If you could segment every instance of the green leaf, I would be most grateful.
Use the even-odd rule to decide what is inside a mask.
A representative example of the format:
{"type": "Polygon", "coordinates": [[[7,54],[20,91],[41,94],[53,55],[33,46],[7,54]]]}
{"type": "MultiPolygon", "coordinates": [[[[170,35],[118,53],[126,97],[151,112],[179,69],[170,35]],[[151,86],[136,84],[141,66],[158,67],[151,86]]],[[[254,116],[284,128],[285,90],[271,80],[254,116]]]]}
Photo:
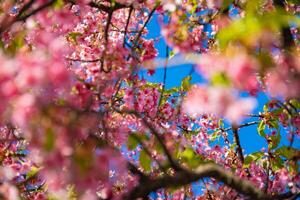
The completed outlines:
{"type": "Polygon", "coordinates": [[[75,185],[69,185],[68,184],[67,189],[68,200],[77,200],[78,198],[77,197],[76,190],[74,186],[75,185]]]}
{"type": "Polygon", "coordinates": [[[224,125],[223,119],[219,119],[218,124],[219,127],[223,127],[224,125]]]}
{"type": "Polygon", "coordinates": [[[268,104],[266,104],[263,106],[263,110],[265,113],[268,112],[269,108],[268,109],[268,104]]]}
{"type": "Polygon", "coordinates": [[[21,32],[19,33],[15,36],[16,37],[12,39],[6,50],[7,53],[13,55],[15,55],[17,51],[18,50],[22,47],[23,47],[24,44],[25,32],[21,32]]]}
{"type": "Polygon", "coordinates": [[[3,49],[4,48],[4,44],[0,38],[0,49],[3,49]]]}
{"type": "Polygon", "coordinates": [[[244,165],[242,166],[246,167],[249,167],[251,163],[256,161],[260,159],[264,156],[264,153],[262,152],[254,152],[256,153],[249,154],[249,155],[245,157],[244,161],[244,165]]]}
{"type": "Polygon", "coordinates": [[[164,94],[169,95],[179,92],[180,88],[178,87],[172,87],[174,88],[166,89],[164,90],[164,94]]]}
{"type": "Polygon", "coordinates": [[[279,125],[277,120],[269,120],[268,123],[270,125],[267,125],[271,128],[274,128],[278,130],[279,129],[279,125]]]}
{"type": "Polygon", "coordinates": [[[193,158],[195,154],[193,149],[191,148],[186,148],[182,153],[181,151],[180,157],[185,158],[188,160],[194,159],[193,158]]]}
{"type": "Polygon", "coordinates": [[[191,15],[194,14],[198,6],[197,0],[188,0],[189,4],[193,5],[192,6],[192,8],[189,12],[191,15]]]}
{"type": "Polygon", "coordinates": [[[300,102],[296,99],[291,99],[290,101],[290,105],[291,103],[295,108],[300,109],[300,102]]]}
{"type": "Polygon", "coordinates": [[[265,124],[263,120],[261,122],[260,120],[259,126],[258,124],[257,130],[260,136],[265,137],[266,135],[264,131],[265,129],[265,124]]]}
{"type": "Polygon", "coordinates": [[[281,135],[279,131],[278,131],[276,135],[272,136],[270,136],[271,141],[270,145],[270,149],[272,149],[276,148],[279,144],[281,139],[281,135]]]}
{"type": "Polygon", "coordinates": [[[52,128],[47,128],[46,131],[45,136],[45,140],[44,147],[46,151],[50,151],[54,148],[55,142],[56,139],[55,134],[52,128]]]}
{"type": "Polygon", "coordinates": [[[297,5],[300,5],[300,0],[287,0],[287,2],[293,3],[297,5]]]}
{"type": "Polygon", "coordinates": [[[192,148],[189,147],[187,148],[182,152],[179,152],[178,154],[178,158],[180,158],[183,162],[187,163],[189,167],[194,168],[195,168],[200,165],[199,164],[203,162],[203,158],[200,155],[196,154],[192,148]]]}
{"type": "Polygon", "coordinates": [[[142,88],[140,89],[153,88],[159,88],[159,84],[157,83],[147,82],[139,88],[142,88]]]}
{"type": "Polygon", "coordinates": [[[223,0],[223,4],[222,5],[221,10],[223,10],[227,9],[229,5],[234,1],[232,0],[223,0]]]}
{"type": "Polygon", "coordinates": [[[135,137],[137,137],[136,134],[132,133],[133,134],[129,135],[128,139],[127,144],[128,149],[131,150],[135,149],[138,145],[139,143],[137,138],[135,137]]]}
{"type": "Polygon", "coordinates": [[[188,165],[193,169],[197,168],[201,163],[203,163],[204,158],[203,157],[199,155],[195,155],[193,159],[189,161],[188,165]]]}
{"type": "Polygon", "coordinates": [[[49,194],[46,199],[47,200],[58,200],[60,199],[53,194],[49,194]]]}
{"type": "Polygon", "coordinates": [[[282,156],[288,159],[292,159],[293,157],[300,156],[300,151],[297,149],[291,147],[285,146],[283,146],[281,147],[277,149],[276,148],[275,154],[279,156],[282,156]]]}
{"type": "Polygon", "coordinates": [[[266,52],[262,51],[263,52],[259,52],[258,56],[257,54],[257,59],[260,63],[261,64],[260,71],[263,76],[267,70],[277,65],[274,64],[274,63],[272,58],[270,54],[266,52]]]}
{"type": "Polygon", "coordinates": [[[175,53],[172,49],[169,53],[169,59],[170,59],[175,56],[175,53]]]}
{"type": "Polygon", "coordinates": [[[54,9],[59,9],[63,8],[64,4],[64,1],[62,0],[56,0],[54,4],[53,5],[54,9]]]}
{"type": "Polygon", "coordinates": [[[278,120],[278,115],[282,113],[284,109],[282,108],[276,108],[278,109],[274,109],[271,111],[275,116],[272,118],[278,120]]]}
{"type": "Polygon", "coordinates": [[[184,91],[186,91],[190,88],[191,84],[190,82],[192,78],[190,74],[189,76],[188,76],[184,78],[183,79],[181,83],[181,89],[184,91]]]}
{"type": "Polygon", "coordinates": [[[230,145],[230,149],[233,150],[238,146],[236,145],[238,144],[234,143],[230,145]]]}
{"type": "Polygon", "coordinates": [[[220,138],[221,134],[220,135],[219,131],[215,131],[211,136],[210,139],[212,142],[215,141],[215,140],[220,138]]]}
{"type": "Polygon", "coordinates": [[[145,150],[143,150],[140,152],[139,161],[141,166],[145,171],[149,172],[151,169],[151,159],[147,153],[146,154],[145,150]]]}
{"type": "Polygon", "coordinates": [[[40,168],[36,167],[32,166],[34,167],[31,167],[30,171],[26,174],[26,180],[28,180],[32,178],[37,175],[38,171],[39,173],[40,168]]]}
{"type": "Polygon", "coordinates": [[[136,132],[134,132],[130,134],[128,138],[127,145],[128,149],[131,150],[135,149],[140,142],[148,140],[150,138],[145,134],[140,133],[136,132]]]}
{"type": "Polygon", "coordinates": [[[230,42],[235,41],[240,41],[246,44],[248,44],[252,43],[259,34],[261,30],[261,24],[259,20],[254,16],[248,16],[246,17],[238,20],[234,20],[230,25],[223,29],[217,34],[217,38],[219,42],[221,48],[224,49],[227,47],[230,42]]]}
{"type": "Polygon", "coordinates": [[[229,79],[225,73],[217,73],[213,75],[211,79],[211,81],[212,85],[217,86],[219,85],[224,86],[230,86],[231,83],[229,79]]]}
{"type": "Polygon", "coordinates": [[[56,105],[63,106],[67,103],[66,102],[65,99],[61,98],[60,98],[58,99],[57,99],[56,103],[58,104],[56,105]]]}
{"type": "Polygon", "coordinates": [[[271,160],[271,166],[274,172],[275,170],[275,172],[278,171],[280,169],[281,169],[285,166],[282,164],[284,164],[282,159],[278,156],[277,156],[272,159],[271,160]]]}
{"type": "Polygon", "coordinates": [[[72,44],[77,44],[77,37],[81,36],[82,34],[78,32],[72,32],[67,35],[67,39],[71,41],[70,42],[74,43],[72,44]]]}

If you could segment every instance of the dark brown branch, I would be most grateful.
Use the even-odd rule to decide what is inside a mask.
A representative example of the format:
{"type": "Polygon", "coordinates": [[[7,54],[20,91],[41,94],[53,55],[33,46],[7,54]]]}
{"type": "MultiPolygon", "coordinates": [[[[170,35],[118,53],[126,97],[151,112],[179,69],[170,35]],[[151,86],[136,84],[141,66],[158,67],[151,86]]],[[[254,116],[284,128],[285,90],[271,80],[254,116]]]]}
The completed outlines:
{"type": "Polygon", "coordinates": [[[27,14],[22,16],[20,16],[15,20],[20,21],[24,21],[31,16],[32,16],[43,10],[48,7],[52,5],[57,1],[55,0],[51,0],[37,8],[33,10],[27,14]]]}
{"type": "Polygon", "coordinates": [[[241,128],[253,125],[260,123],[257,121],[252,121],[254,122],[250,122],[242,124],[237,128],[241,128]]]}
{"type": "Polygon", "coordinates": [[[147,179],[148,179],[146,175],[138,169],[135,165],[130,162],[128,162],[128,168],[130,171],[132,173],[139,176],[140,178],[140,182],[142,182],[147,179]]]}
{"type": "MultiPolygon", "coordinates": [[[[282,46],[284,49],[289,51],[291,48],[295,47],[295,42],[294,42],[292,34],[289,26],[285,27],[282,27],[281,31],[282,37],[282,46]]],[[[284,9],[285,7],[285,5],[284,0],[275,0],[273,1],[276,7],[277,6],[279,8],[284,9]]]]}
{"type": "Polygon", "coordinates": [[[245,116],[254,117],[258,117],[263,118],[265,116],[262,114],[248,114],[245,116]]]}
{"type": "Polygon", "coordinates": [[[0,34],[1,34],[12,26],[15,22],[20,21],[24,21],[31,16],[34,15],[39,12],[52,5],[56,2],[56,0],[52,0],[48,2],[33,10],[27,14],[25,16],[24,12],[28,10],[32,5],[35,2],[33,1],[28,2],[23,8],[22,6],[22,8],[16,17],[15,17],[7,23],[6,24],[3,20],[2,23],[0,25],[0,34]]]}
{"type": "Polygon", "coordinates": [[[272,200],[277,199],[266,194],[257,188],[250,182],[248,180],[244,180],[240,178],[232,173],[224,170],[224,168],[215,164],[208,163],[200,165],[195,171],[191,171],[183,170],[178,172],[173,176],[167,175],[163,177],[146,181],[142,184],[137,186],[126,196],[125,200],[133,200],[139,198],[143,198],[149,195],[150,192],[153,192],[161,188],[180,187],[189,184],[198,180],[202,178],[211,177],[209,178],[214,178],[219,181],[236,190],[236,191],[249,197],[252,199],[257,199],[272,200]]]}
{"type": "Polygon", "coordinates": [[[29,9],[35,1],[36,0],[31,0],[21,8],[17,16],[16,17],[17,20],[20,16],[21,18],[21,15],[29,9]]]}
{"type": "Polygon", "coordinates": [[[280,194],[276,196],[274,196],[276,200],[277,199],[286,199],[293,200],[298,198],[299,196],[300,198],[300,193],[293,193],[289,191],[290,192],[288,192],[281,194],[280,194]]]}
{"type": "Polygon", "coordinates": [[[130,20],[133,9],[132,5],[129,10],[128,18],[127,19],[124,32],[123,47],[125,47],[126,39],[127,32],[130,20]]]}
{"type": "Polygon", "coordinates": [[[90,63],[95,62],[99,62],[101,59],[100,58],[88,60],[76,59],[68,57],[66,57],[67,60],[77,62],[75,61],[82,62],[86,62],[87,63],[92,62],[90,63]]]}
{"type": "Polygon", "coordinates": [[[287,103],[297,114],[298,110],[291,102],[292,101],[287,101],[287,103]]]}
{"type": "Polygon", "coordinates": [[[107,13],[111,10],[111,8],[102,4],[98,4],[92,1],[92,2],[89,3],[89,6],[96,8],[107,13]]]}
{"type": "Polygon", "coordinates": [[[240,142],[239,136],[238,133],[238,128],[233,126],[232,128],[234,136],[234,140],[237,146],[237,149],[236,149],[240,160],[243,164],[244,162],[244,157],[242,149],[240,142]]]}
{"type": "Polygon", "coordinates": [[[89,3],[89,6],[96,8],[98,8],[98,9],[107,13],[116,11],[116,10],[124,8],[128,8],[130,6],[124,5],[116,2],[115,1],[114,6],[111,7],[107,6],[104,5],[99,3],[99,4],[95,2],[93,2],[93,1],[89,3]]]}
{"type": "Polygon", "coordinates": [[[107,21],[104,32],[105,46],[107,45],[108,41],[108,33],[109,27],[111,23],[112,17],[113,12],[109,12],[107,17],[107,21]]]}
{"type": "MultiPolygon", "coordinates": [[[[254,122],[249,122],[242,124],[238,126],[238,130],[240,128],[246,127],[257,124],[260,122],[258,121],[252,121],[254,122]]],[[[220,128],[221,131],[228,131],[232,129],[232,127],[231,127],[224,129],[220,128]]]]}
{"type": "Polygon", "coordinates": [[[110,72],[111,68],[112,67],[108,67],[108,69],[105,69],[104,66],[104,58],[106,53],[108,42],[108,33],[110,24],[112,19],[113,11],[109,11],[111,12],[108,12],[107,20],[104,32],[104,40],[105,38],[104,45],[104,50],[100,60],[101,64],[100,65],[100,71],[102,71],[106,73],[110,72]]]}

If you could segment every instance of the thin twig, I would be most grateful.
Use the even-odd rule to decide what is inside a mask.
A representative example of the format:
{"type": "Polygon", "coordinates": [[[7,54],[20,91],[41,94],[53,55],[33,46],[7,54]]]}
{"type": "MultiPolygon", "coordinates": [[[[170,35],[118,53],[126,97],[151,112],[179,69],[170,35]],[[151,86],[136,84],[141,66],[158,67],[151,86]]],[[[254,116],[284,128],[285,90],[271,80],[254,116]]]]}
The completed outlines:
{"type": "MultiPolygon", "coordinates": [[[[259,121],[252,121],[254,122],[249,122],[239,125],[238,128],[248,127],[249,126],[254,125],[259,123],[259,121]]],[[[232,128],[233,127],[229,127],[225,129],[221,128],[219,128],[220,130],[225,132],[231,130],[232,128]]]]}
{"type": "Polygon", "coordinates": [[[240,142],[239,136],[238,133],[238,128],[233,126],[232,125],[232,130],[234,135],[234,139],[237,146],[237,151],[239,158],[242,163],[244,163],[244,157],[242,149],[240,142]]]}
{"type": "Polygon", "coordinates": [[[131,6],[129,10],[128,18],[127,19],[124,32],[123,47],[125,47],[126,39],[127,32],[130,21],[131,15],[133,10],[133,6],[131,6]]]}
{"type": "Polygon", "coordinates": [[[159,100],[158,105],[158,107],[156,115],[159,113],[159,109],[161,105],[165,89],[166,82],[167,72],[167,68],[169,57],[169,47],[170,46],[166,45],[166,59],[164,67],[163,82],[162,89],[159,100]]]}
{"type": "Polygon", "coordinates": [[[91,1],[89,4],[89,6],[96,8],[98,8],[98,9],[107,13],[116,11],[117,10],[125,8],[128,8],[129,6],[123,4],[117,3],[119,2],[114,2],[114,6],[111,7],[103,5],[104,4],[99,4],[95,2],[91,1]]]}
{"type": "Polygon", "coordinates": [[[201,178],[201,180],[203,183],[206,189],[209,199],[210,200],[214,200],[207,186],[205,180],[204,182],[204,178],[201,178]]]}
{"type": "Polygon", "coordinates": [[[102,71],[106,73],[110,72],[111,71],[111,67],[108,67],[108,69],[104,69],[104,58],[106,53],[108,42],[108,35],[109,27],[111,23],[113,12],[114,11],[109,11],[111,12],[108,12],[107,20],[104,32],[104,40],[105,38],[104,44],[104,48],[100,61],[101,65],[100,63],[100,71],[102,71]]]}
{"type": "Polygon", "coordinates": [[[80,59],[74,58],[66,57],[66,59],[72,61],[77,62],[75,61],[82,62],[90,63],[94,62],[98,62],[102,59],[100,58],[88,60],[84,60],[79,58],[80,59]]]}

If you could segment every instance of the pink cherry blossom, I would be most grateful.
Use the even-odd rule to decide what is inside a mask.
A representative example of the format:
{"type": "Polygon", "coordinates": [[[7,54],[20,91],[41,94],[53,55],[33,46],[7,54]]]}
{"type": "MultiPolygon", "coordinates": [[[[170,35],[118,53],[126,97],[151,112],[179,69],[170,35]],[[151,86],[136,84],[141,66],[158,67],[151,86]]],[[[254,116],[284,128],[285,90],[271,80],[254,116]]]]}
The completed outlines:
{"type": "Polygon", "coordinates": [[[256,103],[254,99],[249,97],[247,98],[238,98],[236,94],[228,89],[219,87],[207,87],[198,85],[192,88],[189,92],[185,101],[183,107],[187,113],[192,114],[214,114],[220,117],[224,117],[230,120],[235,123],[240,122],[245,114],[249,113],[255,107],[256,103]]]}

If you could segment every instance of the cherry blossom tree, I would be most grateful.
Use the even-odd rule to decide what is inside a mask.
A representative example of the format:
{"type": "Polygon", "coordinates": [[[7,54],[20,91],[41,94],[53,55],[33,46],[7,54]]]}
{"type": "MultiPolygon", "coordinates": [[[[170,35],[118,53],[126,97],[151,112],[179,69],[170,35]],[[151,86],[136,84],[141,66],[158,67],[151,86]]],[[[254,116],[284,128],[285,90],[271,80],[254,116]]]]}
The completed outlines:
{"type": "Polygon", "coordinates": [[[300,77],[299,20],[300,1],[293,0],[128,0],[0,0],[0,199],[18,200],[23,199],[80,199],[84,200],[103,199],[179,199],[295,199],[300,196],[299,149],[296,145],[300,136],[300,77]],[[181,86],[166,87],[167,68],[175,64],[181,65],[186,63],[193,63],[193,69],[190,74],[181,80],[181,86]],[[239,134],[251,126],[257,130],[246,134],[258,135],[264,139],[266,144],[260,151],[247,153],[241,144],[239,134]],[[159,70],[163,72],[163,81],[159,83],[150,82],[141,76],[141,72],[146,71],[150,77],[159,70]],[[159,37],[149,38],[149,32],[157,31],[147,25],[156,18],[161,31],[159,37]],[[269,100],[259,112],[253,111],[260,103],[259,93],[267,96],[269,100]],[[204,81],[194,85],[191,81],[194,71],[203,77],[204,81]],[[161,54],[155,43],[164,39],[166,56],[161,54]],[[288,141],[289,145],[283,145],[282,140],[288,141]]]}

